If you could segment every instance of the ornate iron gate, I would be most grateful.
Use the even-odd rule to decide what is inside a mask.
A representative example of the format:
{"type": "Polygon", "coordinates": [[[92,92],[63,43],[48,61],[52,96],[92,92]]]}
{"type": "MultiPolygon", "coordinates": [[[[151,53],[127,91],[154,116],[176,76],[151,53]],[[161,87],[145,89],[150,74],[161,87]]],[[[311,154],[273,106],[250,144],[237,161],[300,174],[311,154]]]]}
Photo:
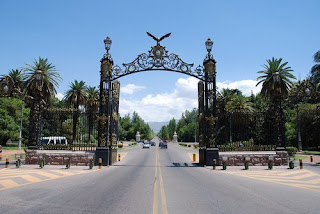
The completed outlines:
{"type": "Polygon", "coordinates": [[[104,41],[106,52],[101,61],[100,82],[100,104],[98,120],[99,122],[99,137],[96,158],[101,158],[108,161],[103,162],[104,165],[112,164],[115,160],[116,148],[116,144],[118,136],[118,119],[119,101],[120,83],[116,80],[127,75],[139,72],[151,70],[161,70],[177,72],[192,76],[200,80],[199,85],[199,114],[200,142],[200,165],[204,165],[208,154],[207,149],[218,147],[215,142],[216,128],[215,124],[217,119],[216,114],[216,76],[215,61],[210,53],[213,43],[209,38],[206,43],[208,53],[203,63],[203,66],[199,66],[192,70],[193,64],[187,63],[180,59],[179,55],[172,53],[168,53],[165,47],[160,44],[163,39],[172,35],[170,33],[158,38],[147,32],[149,36],[156,40],[157,44],[151,47],[151,50],[147,53],[140,54],[136,59],[129,63],[124,63],[122,67],[115,65],[109,52],[112,41],[108,36],[104,41]]]}

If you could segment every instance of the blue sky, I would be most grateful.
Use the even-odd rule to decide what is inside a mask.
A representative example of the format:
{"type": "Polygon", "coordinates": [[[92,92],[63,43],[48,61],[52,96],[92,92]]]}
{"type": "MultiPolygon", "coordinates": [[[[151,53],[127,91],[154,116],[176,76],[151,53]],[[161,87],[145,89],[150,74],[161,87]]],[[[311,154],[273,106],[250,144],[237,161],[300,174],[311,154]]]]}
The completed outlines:
{"type": "MultiPolygon", "coordinates": [[[[64,94],[71,82],[75,80],[83,80],[89,85],[94,86],[99,84],[99,62],[104,52],[103,39],[108,35],[113,41],[110,51],[116,64],[131,62],[137,55],[148,51],[156,43],[146,35],[146,30],[159,37],[171,31],[171,36],[162,42],[169,52],[176,53],[185,61],[196,65],[201,64],[206,53],[204,43],[209,36],[214,41],[213,54],[217,62],[217,79],[219,88],[226,87],[238,87],[248,94],[251,90],[258,91],[254,87],[257,74],[265,60],[272,57],[283,58],[292,67],[297,78],[305,78],[313,64],[312,55],[320,49],[320,40],[319,15],[320,1],[277,0],[207,1],[175,1],[171,0],[157,1],[84,1],[78,0],[56,1],[17,1],[0,1],[0,73],[5,75],[10,69],[22,67],[40,56],[46,58],[55,65],[63,79],[57,92],[64,94]]],[[[122,115],[136,110],[147,121],[166,121],[173,117],[179,117],[182,111],[197,107],[196,80],[177,73],[152,71],[135,74],[120,79],[122,89],[120,111],[122,115]]]]}

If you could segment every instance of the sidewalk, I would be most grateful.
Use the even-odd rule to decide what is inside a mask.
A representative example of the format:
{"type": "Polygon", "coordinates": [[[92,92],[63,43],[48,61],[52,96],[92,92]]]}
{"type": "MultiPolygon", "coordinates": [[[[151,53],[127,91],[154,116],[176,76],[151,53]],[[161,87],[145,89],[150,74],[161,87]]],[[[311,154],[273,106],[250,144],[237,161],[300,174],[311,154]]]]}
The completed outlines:
{"type": "Polygon", "coordinates": [[[23,154],[26,152],[22,149],[18,149],[16,150],[2,150],[2,154],[1,152],[2,157],[2,161],[6,161],[4,160],[11,155],[18,154],[23,154]]]}
{"type": "Polygon", "coordinates": [[[304,155],[302,151],[301,153],[297,153],[297,155],[302,156],[308,157],[302,160],[304,161],[302,162],[307,163],[311,163],[310,161],[310,156],[314,157],[313,158],[313,162],[312,163],[320,163],[320,155],[304,155]]]}

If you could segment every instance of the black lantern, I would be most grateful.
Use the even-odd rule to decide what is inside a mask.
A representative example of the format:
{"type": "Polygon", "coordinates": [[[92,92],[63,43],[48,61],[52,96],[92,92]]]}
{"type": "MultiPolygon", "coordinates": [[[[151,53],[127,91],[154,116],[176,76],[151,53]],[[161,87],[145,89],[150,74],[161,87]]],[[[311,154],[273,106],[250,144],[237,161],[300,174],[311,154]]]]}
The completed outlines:
{"type": "Polygon", "coordinates": [[[112,43],[112,40],[108,37],[104,40],[105,46],[105,50],[106,48],[107,52],[109,51],[112,43]]]}
{"type": "Polygon", "coordinates": [[[280,81],[280,76],[279,72],[275,72],[273,75],[273,81],[277,83],[281,82],[280,81]]]}
{"type": "Polygon", "coordinates": [[[41,71],[40,69],[36,71],[35,74],[35,78],[37,81],[41,81],[43,77],[43,74],[42,69],[41,71]]]}
{"type": "Polygon", "coordinates": [[[213,43],[211,39],[209,37],[205,43],[207,51],[210,53],[212,49],[213,43]]]}
{"type": "Polygon", "coordinates": [[[8,85],[4,85],[3,90],[3,92],[6,96],[8,94],[9,90],[9,86],[8,85]]]}

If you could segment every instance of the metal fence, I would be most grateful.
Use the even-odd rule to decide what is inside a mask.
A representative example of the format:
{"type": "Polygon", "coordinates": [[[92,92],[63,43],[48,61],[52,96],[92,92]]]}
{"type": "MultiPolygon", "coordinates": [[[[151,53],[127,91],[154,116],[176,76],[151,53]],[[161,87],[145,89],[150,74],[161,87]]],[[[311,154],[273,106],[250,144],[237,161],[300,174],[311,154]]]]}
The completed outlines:
{"type": "Polygon", "coordinates": [[[244,112],[230,112],[232,113],[219,114],[217,124],[217,137],[216,142],[221,151],[254,151],[275,150],[275,143],[273,133],[274,127],[272,122],[272,118],[264,112],[256,112],[252,113],[244,112]]]}
{"type": "Polygon", "coordinates": [[[97,125],[96,114],[91,113],[83,111],[77,111],[73,109],[65,108],[54,108],[43,110],[41,120],[41,144],[43,149],[58,150],[91,151],[96,149],[98,142],[98,129],[97,125]],[[66,139],[67,143],[56,140],[49,141],[44,139],[54,139],[54,137],[61,137],[66,139]]]}

